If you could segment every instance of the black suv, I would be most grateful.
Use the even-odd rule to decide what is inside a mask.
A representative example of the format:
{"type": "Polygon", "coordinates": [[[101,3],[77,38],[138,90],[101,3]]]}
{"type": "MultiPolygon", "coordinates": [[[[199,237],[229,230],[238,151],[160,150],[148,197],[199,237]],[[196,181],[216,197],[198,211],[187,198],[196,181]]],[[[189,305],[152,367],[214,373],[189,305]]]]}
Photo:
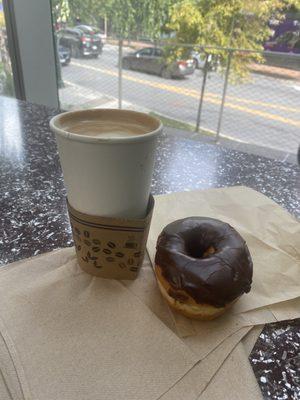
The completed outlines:
{"type": "Polygon", "coordinates": [[[78,57],[90,56],[96,58],[102,53],[103,44],[100,36],[96,29],[85,25],[81,25],[73,28],[66,28],[59,31],[57,33],[59,44],[64,47],[70,49],[71,57],[80,58],[78,57]]]}

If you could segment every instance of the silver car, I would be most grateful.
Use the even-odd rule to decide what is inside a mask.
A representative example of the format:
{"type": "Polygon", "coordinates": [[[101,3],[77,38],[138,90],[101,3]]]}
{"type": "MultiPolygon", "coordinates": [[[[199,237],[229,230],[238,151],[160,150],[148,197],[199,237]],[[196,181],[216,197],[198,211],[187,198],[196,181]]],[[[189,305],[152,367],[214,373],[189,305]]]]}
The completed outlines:
{"type": "MultiPolygon", "coordinates": [[[[202,71],[205,67],[206,54],[204,53],[200,53],[197,51],[192,51],[191,56],[193,59],[195,64],[195,68],[198,69],[202,69],[202,71]]],[[[210,71],[216,71],[219,65],[218,56],[210,54],[208,54],[207,61],[207,69],[210,71]]]]}
{"type": "Polygon", "coordinates": [[[164,78],[171,78],[182,77],[193,74],[195,69],[195,64],[193,59],[181,60],[177,60],[169,63],[164,56],[164,52],[161,48],[153,47],[148,47],[135,52],[128,54],[122,58],[122,62],[123,68],[128,69],[137,70],[154,74],[162,76],[164,78]]]}

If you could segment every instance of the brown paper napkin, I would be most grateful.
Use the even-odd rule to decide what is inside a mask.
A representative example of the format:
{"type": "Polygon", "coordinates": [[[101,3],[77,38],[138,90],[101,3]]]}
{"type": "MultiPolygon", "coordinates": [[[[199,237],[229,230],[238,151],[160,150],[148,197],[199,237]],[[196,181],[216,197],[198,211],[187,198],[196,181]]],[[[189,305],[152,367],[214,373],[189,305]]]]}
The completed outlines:
{"type": "Polygon", "coordinates": [[[192,328],[193,335],[189,335],[190,331],[186,331],[186,335],[182,334],[187,326],[186,319],[177,314],[173,315],[162,297],[158,288],[152,267],[149,258],[145,257],[144,263],[138,279],[134,281],[123,281],[123,284],[145,304],[171,329],[179,334],[190,348],[201,360],[205,357],[228,337],[243,327],[272,322],[277,320],[270,310],[266,308],[236,315],[228,313],[215,320],[211,321],[200,322],[189,320],[190,325],[192,328]],[[182,317],[183,322],[182,329],[179,325],[182,317]]]}
{"type": "Polygon", "coordinates": [[[272,305],[270,308],[271,311],[277,320],[281,320],[290,319],[300,318],[300,298],[299,298],[289,301],[272,305]]]}
{"type": "MultiPolygon", "coordinates": [[[[262,329],[260,326],[255,326],[236,347],[221,367],[199,399],[204,400],[215,399],[213,400],[233,399],[262,400],[262,395],[248,358],[259,335],[262,329]]],[[[296,318],[300,317],[300,298],[293,300],[273,305],[270,308],[276,319],[280,320],[296,318]]]]}
{"type": "MultiPolygon", "coordinates": [[[[246,312],[296,298],[300,296],[300,288],[299,284],[300,278],[299,256],[300,240],[300,224],[289,214],[274,202],[256,191],[245,187],[231,187],[231,188],[175,193],[168,195],[156,196],[156,203],[149,235],[147,248],[152,262],[154,261],[156,241],[159,234],[165,225],[177,219],[193,215],[203,215],[220,219],[231,224],[240,232],[247,242],[254,262],[254,273],[252,289],[250,293],[242,297],[231,310],[231,314],[237,314],[244,313],[242,317],[247,318],[246,312]]],[[[181,336],[193,335],[199,332],[193,321],[174,313],[174,319],[178,330],[181,336]]],[[[250,317],[254,319],[254,314],[250,317]]]]}
{"type": "Polygon", "coordinates": [[[143,264],[139,274],[138,279],[134,280],[127,280],[121,281],[123,285],[135,295],[170,329],[174,332],[177,333],[177,332],[173,316],[169,308],[166,303],[162,297],[158,288],[153,269],[149,258],[146,253],[143,264]]]}
{"type": "MultiPolygon", "coordinates": [[[[291,315],[297,318],[299,307],[290,305],[290,313],[287,315],[282,307],[282,313],[275,315],[270,308],[266,307],[258,310],[254,310],[236,315],[228,313],[217,319],[212,321],[201,322],[190,320],[186,323],[187,319],[176,313],[172,314],[170,310],[161,296],[156,281],[151,264],[146,256],[138,279],[134,281],[123,281],[123,284],[137,296],[145,304],[171,329],[179,334],[190,348],[201,360],[205,357],[228,337],[243,327],[264,324],[292,318],[291,315]]],[[[285,304],[285,309],[292,301],[279,304],[285,304]]]]}
{"type": "Polygon", "coordinates": [[[163,400],[197,400],[201,394],[205,389],[213,377],[231,352],[235,347],[251,328],[252,327],[243,328],[229,337],[203,360],[195,366],[175,385],[164,395],[160,398],[163,400]]]}
{"type": "Polygon", "coordinates": [[[29,260],[11,269],[4,270],[0,276],[0,300],[1,332],[7,344],[20,380],[25,400],[82,399],[126,399],[157,399],[189,371],[198,359],[156,316],[119,282],[91,277],[80,270],[74,256],[64,264],[59,263],[60,257],[66,261],[71,257],[68,249],[29,260]]]}
{"type": "Polygon", "coordinates": [[[22,390],[15,367],[10,354],[7,346],[1,334],[0,335],[0,395],[1,393],[0,399],[7,399],[5,398],[16,400],[22,400],[24,399],[22,390]]]}
{"type": "Polygon", "coordinates": [[[189,336],[201,335],[209,331],[213,331],[214,333],[206,344],[205,349],[209,350],[209,343],[213,344],[218,343],[228,335],[236,331],[242,327],[282,321],[282,320],[300,318],[300,297],[286,302],[277,303],[273,305],[237,314],[227,313],[223,316],[213,321],[201,322],[190,320],[178,314],[173,313],[174,323],[179,336],[185,338],[187,342],[192,341],[194,340],[189,336]]]}
{"type": "Polygon", "coordinates": [[[243,346],[240,342],[226,360],[211,381],[209,385],[199,398],[199,400],[211,400],[209,399],[218,400],[231,399],[233,400],[237,399],[242,400],[262,400],[261,392],[254,375],[243,346]]]}
{"type": "Polygon", "coordinates": [[[0,372],[0,399],[3,400],[13,400],[13,399],[10,394],[7,387],[4,379],[3,378],[1,371],[0,372]]]}
{"type": "Polygon", "coordinates": [[[229,313],[215,320],[204,322],[191,321],[195,334],[184,338],[184,342],[202,359],[204,357],[228,336],[237,331],[243,327],[259,325],[282,321],[288,319],[300,318],[300,298],[296,299],[260,309],[251,311],[237,315],[233,315],[229,313]],[[208,338],[205,340],[199,340],[199,338],[208,338]]]}
{"type": "MultiPolygon", "coordinates": [[[[228,313],[217,319],[212,321],[199,321],[188,320],[180,315],[175,313],[173,315],[160,294],[153,271],[148,257],[146,257],[138,279],[134,281],[122,281],[126,286],[130,290],[160,318],[167,326],[175,332],[179,332],[179,336],[183,337],[184,343],[188,345],[192,351],[196,353],[200,359],[204,358],[228,337],[243,327],[279,321],[287,318],[285,313],[274,315],[270,309],[266,308],[250,311],[236,315],[228,313]],[[193,335],[189,335],[190,331],[191,327],[193,335]],[[182,334],[185,331],[186,335],[182,334]]],[[[298,310],[300,308],[295,304],[290,306],[290,314],[294,313],[296,319],[298,310]]],[[[292,304],[292,301],[279,304],[292,304]]]]}
{"type": "MultiPolygon", "coordinates": [[[[14,289],[19,287],[21,281],[27,287],[33,279],[35,283],[34,287],[41,287],[36,278],[36,275],[41,273],[42,281],[48,281],[48,275],[57,272],[54,266],[61,259],[65,262],[72,262],[74,255],[73,249],[65,249],[51,253],[52,260],[49,264],[49,254],[45,256],[40,256],[30,260],[26,261],[27,265],[25,270],[22,262],[16,263],[1,270],[0,277],[1,284],[7,284],[12,276],[15,282],[14,289]]],[[[194,388],[198,396],[203,389],[208,383],[223,361],[231,350],[245,333],[247,329],[241,330],[237,333],[224,340],[222,344],[203,361],[203,364],[198,364],[196,370],[189,372],[183,382],[179,381],[179,388],[181,388],[196,375],[197,385],[191,386],[189,395],[193,399],[194,388]]],[[[146,259],[145,264],[142,269],[140,279],[135,281],[124,281],[124,284],[128,286],[132,292],[141,299],[167,323],[171,323],[170,314],[166,306],[159,293],[149,260],[146,259]]],[[[18,377],[14,375],[18,372],[19,368],[23,371],[22,364],[18,364],[17,372],[14,368],[14,363],[10,367],[2,363],[2,367],[6,375],[7,386],[12,390],[13,394],[12,399],[27,399],[22,394],[22,386],[20,390],[18,377]]],[[[173,396],[177,389],[177,384],[166,396],[173,396]]],[[[2,351],[0,345],[0,360],[3,361],[3,355],[9,357],[9,355],[2,351]]],[[[0,390],[6,387],[5,380],[0,381],[0,390]]],[[[199,341],[206,341],[206,335],[199,336],[199,341]]],[[[2,398],[10,398],[7,390],[7,396],[2,398]]],[[[60,274],[64,271],[62,265],[60,274]]],[[[25,387],[27,383],[27,378],[25,377],[25,387]]],[[[34,344],[33,349],[37,350],[34,344]]]]}
{"type": "MultiPolygon", "coordinates": [[[[134,281],[121,281],[125,286],[156,314],[170,329],[176,332],[176,328],[170,311],[160,294],[149,258],[146,256],[138,279],[134,281]]],[[[49,257],[44,258],[44,255],[35,257],[31,260],[37,261],[42,257],[42,262],[39,268],[39,273],[43,273],[44,270],[48,271],[51,267],[51,269],[58,263],[65,263],[74,257],[75,252],[73,248],[68,248],[61,250],[51,252],[51,263],[48,262],[49,257]]],[[[1,274],[8,270],[9,275],[13,269],[17,269],[15,276],[26,284],[35,279],[36,270],[32,268],[26,270],[22,266],[24,262],[27,262],[31,259],[27,259],[11,264],[0,269],[0,280],[1,282],[1,274]]],[[[1,362],[5,357],[9,359],[9,355],[6,350],[1,352],[1,345],[0,348],[0,370],[2,369],[5,373],[8,384],[12,391],[15,391],[18,386],[18,381],[14,371],[14,367],[13,363],[8,369],[7,364],[1,362]]],[[[1,392],[1,388],[5,387],[5,381],[3,381],[1,386],[1,374],[0,377],[0,394],[1,392]]],[[[12,398],[17,400],[22,399],[21,395],[14,395],[12,398]]]]}
{"type": "MultiPolygon", "coordinates": [[[[220,354],[220,352],[226,357],[230,351],[230,349],[227,344],[227,338],[234,341],[234,333],[246,324],[239,318],[247,315],[247,324],[263,322],[271,322],[275,321],[273,313],[266,309],[262,309],[240,314],[238,317],[238,324],[235,316],[229,314],[217,320],[203,323],[201,324],[202,328],[196,337],[187,338],[183,341],[195,352],[200,359],[204,358],[203,363],[201,367],[197,366],[200,372],[201,377],[196,378],[204,387],[218,369],[220,365],[218,361],[219,356],[215,357],[215,354],[220,354]],[[209,359],[210,368],[207,367],[204,361],[209,359]],[[218,321],[223,323],[215,326],[218,321]],[[206,372],[203,376],[202,367],[206,372]],[[260,318],[257,317],[260,312],[260,318]]],[[[134,281],[124,281],[123,284],[136,296],[142,301],[168,326],[172,329],[175,329],[174,322],[169,311],[159,293],[149,260],[146,258],[138,280],[134,281]]],[[[54,269],[57,263],[65,263],[73,259],[74,255],[73,249],[64,249],[64,250],[53,252],[46,256],[39,256],[25,262],[33,262],[39,266],[38,275],[43,275],[54,269]]],[[[2,282],[2,277],[7,273],[4,282],[8,282],[12,277],[16,283],[19,279],[25,286],[35,280],[37,272],[37,268],[17,268],[23,265],[24,261],[2,268],[0,272],[0,282],[2,282]],[[9,276],[13,273],[13,277],[9,276]]],[[[289,310],[290,315],[295,314],[295,310],[299,311],[299,298],[298,305],[296,300],[274,305],[277,312],[276,319],[285,319],[285,310],[289,310]]],[[[7,368],[4,368],[8,381],[14,378],[11,370],[11,374],[7,373],[7,368]]],[[[15,388],[18,384],[17,379],[14,384],[10,382],[13,391],[17,392],[15,388]]],[[[19,393],[14,395],[13,399],[23,399],[19,393]]],[[[197,372],[191,370],[189,376],[197,375],[197,372]]],[[[0,392],[4,385],[0,378],[0,392]]],[[[2,360],[0,347],[0,370],[2,360]]],[[[10,292],[15,289],[11,287],[10,292]]]]}
{"type": "Polygon", "coordinates": [[[260,334],[264,327],[263,325],[256,325],[258,326],[254,326],[244,337],[241,342],[242,344],[247,357],[249,356],[260,334]]]}
{"type": "MultiPolygon", "coordinates": [[[[198,396],[210,381],[232,349],[249,328],[240,329],[246,324],[240,318],[248,314],[248,322],[259,323],[258,312],[261,313],[260,317],[263,322],[274,322],[274,316],[269,310],[263,309],[237,315],[225,315],[220,319],[213,321],[202,323],[197,336],[185,338],[184,342],[196,353],[198,358],[203,359],[202,363],[196,365],[187,375],[183,382],[179,381],[165,396],[175,396],[175,392],[181,393],[182,388],[189,386],[188,382],[194,379],[198,383],[192,386],[189,395],[191,399],[196,392],[198,396]]],[[[36,275],[45,277],[51,272],[55,272],[55,264],[70,262],[74,257],[74,249],[66,249],[59,251],[53,252],[45,256],[39,256],[24,262],[36,266],[23,268],[23,262],[18,262],[0,270],[0,284],[7,285],[12,278],[15,286],[9,290],[11,292],[18,288],[21,281],[24,286],[30,285],[32,281],[36,281],[36,275]]],[[[174,322],[167,306],[161,297],[157,287],[152,268],[148,259],[146,258],[138,280],[134,281],[122,281],[129,290],[149,307],[166,325],[175,330],[174,322]]],[[[1,350],[1,340],[0,343],[0,370],[6,374],[6,379],[2,381],[0,376],[0,393],[4,392],[3,399],[10,398],[9,393],[3,390],[8,386],[13,393],[12,399],[23,400],[22,391],[19,386],[18,379],[14,374],[14,365],[8,366],[3,363],[3,353],[9,360],[9,355],[1,350]]],[[[276,318],[283,318],[286,308],[291,313],[295,313],[295,309],[299,311],[299,298],[297,304],[296,300],[274,305],[277,312],[276,318]]]]}
{"type": "MultiPolygon", "coordinates": [[[[241,339],[251,328],[251,323],[256,323],[275,322],[276,320],[273,314],[267,308],[253,312],[244,313],[239,316],[226,314],[217,320],[198,323],[198,331],[196,336],[184,337],[183,341],[201,358],[202,362],[198,364],[181,380],[171,390],[161,397],[162,400],[196,399],[206,387],[217,372],[222,367],[222,363],[241,339]]],[[[174,324],[174,318],[160,294],[153,271],[150,260],[146,257],[138,279],[135,281],[123,281],[123,283],[145,303],[158,316],[173,330],[177,330],[174,324]]]]}
{"type": "MultiPolygon", "coordinates": [[[[0,332],[0,395],[1,393],[0,399],[20,400],[24,400],[23,390],[18,376],[18,372],[15,367],[11,354],[9,352],[9,348],[1,334],[1,329],[0,332]]],[[[55,250],[51,252],[52,258],[51,264],[47,259],[43,259],[45,255],[40,255],[30,258],[9,264],[0,268],[0,277],[7,272],[10,274],[12,270],[16,268],[20,279],[24,281],[34,279],[34,275],[32,275],[30,270],[27,271],[18,267],[22,267],[24,262],[28,263],[31,259],[37,262],[41,257],[43,261],[38,272],[42,272],[43,269],[55,264],[55,262],[59,262],[64,263],[74,257],[74,250],[69,248],[62,250],[55,250]]],[[[21,368],[21,372],[23,372],[23,368],[21,368]]]]}
{"type": "Polygon", "coordinates": [[[218,400],[229,399],[262,400],[262,395],[251,366],[248,360],[249,355],[262,329],[262,326],[256,326],[249,332],[235,348],[225,361],[216,374],[210,382],[206,389],[200,397],[199,400],[207,400],[211,399],[218,400]]]}

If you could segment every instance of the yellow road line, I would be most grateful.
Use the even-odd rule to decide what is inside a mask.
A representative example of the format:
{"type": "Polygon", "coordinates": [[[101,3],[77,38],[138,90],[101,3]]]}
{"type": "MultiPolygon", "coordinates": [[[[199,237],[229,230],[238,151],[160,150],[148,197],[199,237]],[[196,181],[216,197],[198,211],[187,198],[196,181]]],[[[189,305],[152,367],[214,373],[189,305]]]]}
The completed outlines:
{"type": "MultiPolygon", "coordinates": [[[[171,91],[182,94],[199,96],[199,91],[191,89],[187,89],[182,87],[178,87],[168,84],[152,82],[147,80],[134,77],[123,72],[123,77],[128,80],[129,80],[166,90],[171,91]]],[[[300,108],[293,108],[275,104],[271,104],[271,103],[253,100],[227,95],[226,98],[229,99],[236,100],[240,102],[256,105],[256,104],[265,106],[271,108],[275,108],[280,109],[285,111],[298,112],[300,111],[300,108]]],[[[91,66],[83,65],[79,63],[73,62],[74,65],[105,73],[112,76],[118,76],[118,73],[116,72],[101,68],[91,66]]],[[[221,97],[217,94],[209,92],[206,92],[205,95],[206,96],[220,99],[221,103],[221,97]]]]}
{"type": "MultiPolygon", "coordinates": [[[[192,89],[188,89],[167,84],[159,82],[154,82],[136,77],[123,73],[123,77],[124,79],[152,87],[157,88],[187,96],[199,99],[199,92],[192,89]]],[[[289,125],[300,127],[300,121],[295,120],[277,115],[268,113],[264,111],[259,110],[246,107],[226,101],[225,106],[236,110],[259,116],[272,120],[276,120],[289,125]]],[[[108,75],[117,77],[119,72],[112,71],[105,69],[88,65],[84,65],[76,62],[72,62],[73,65],[98,72],[101,72],[108,75]]],[[[296,109],[283,108],[284,106],[277,105],[261,102],[237,98],[234,99],[239,101],[251,104],[257,104],[264,105],[268,107],[277,108],[287,109],[290,111],[300,111],[296,109]]],[[[213,104],[220,104],[220,100],[217,94],[210,93],[206,93],[205,96],[206,101],[213,104]]],[[[227,98],[234,98],[234,96],[227,96],[227,98]]]]}
{"type": "MultiPolygon", "coordinates": [[[[235,100],[239,102],[256,105],[261,105],[265,107],[277,109],[285,111],[287,111],[299,113],[300,111],[300,107],[296,108],[284,106],[278,104],[274,104],[262,101],[256,100],[247,99],[229,95],[227,95],[226,98],[227,99],[235,100]]],[[[217,97],[221,99],[221,97],[217,94],[208,92],[209,96],[217,97]]]]}

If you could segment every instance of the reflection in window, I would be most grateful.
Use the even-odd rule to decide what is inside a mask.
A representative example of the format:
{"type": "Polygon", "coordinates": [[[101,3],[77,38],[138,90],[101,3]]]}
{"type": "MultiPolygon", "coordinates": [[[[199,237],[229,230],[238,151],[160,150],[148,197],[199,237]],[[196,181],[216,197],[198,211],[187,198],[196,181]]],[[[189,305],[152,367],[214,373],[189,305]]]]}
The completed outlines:
{"type": "Polygon", "coordinates": [[[13,78],[11,64],[8,50],[7,37],[5,25],[4,12],[3,7],[2,0],[0,0],[0,95],[10,96],[14,96],[13,78]]]}
{"type": "Polygon", "coordinates": [[[18,105],[12,101],[6,101],[6,106],[1,108],[0,109],[0,146],[4,158],[8,163],[12,163],[15,168],[17,163],[22,163],[24,155],[23,153],[24,149],[23,140],[23,134],[18,105]]]}

